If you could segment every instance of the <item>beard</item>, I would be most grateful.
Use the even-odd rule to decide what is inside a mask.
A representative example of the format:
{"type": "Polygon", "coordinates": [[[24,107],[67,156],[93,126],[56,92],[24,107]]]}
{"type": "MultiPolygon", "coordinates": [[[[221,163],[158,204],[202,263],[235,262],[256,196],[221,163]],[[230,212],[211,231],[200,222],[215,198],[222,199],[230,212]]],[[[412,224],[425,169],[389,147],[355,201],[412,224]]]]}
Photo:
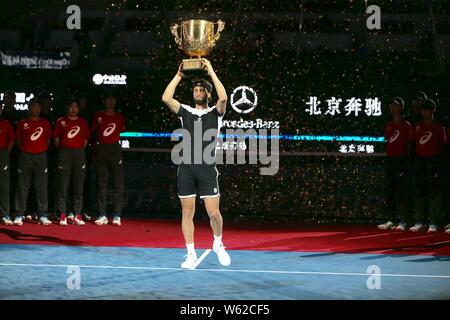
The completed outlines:
{"type": "Polygon", "coordinates": [[[203,97],[205,98],[198,99],[194,99],[194,102],[198,105],[203,105],[207,103],[207,97],[203,97]]]}

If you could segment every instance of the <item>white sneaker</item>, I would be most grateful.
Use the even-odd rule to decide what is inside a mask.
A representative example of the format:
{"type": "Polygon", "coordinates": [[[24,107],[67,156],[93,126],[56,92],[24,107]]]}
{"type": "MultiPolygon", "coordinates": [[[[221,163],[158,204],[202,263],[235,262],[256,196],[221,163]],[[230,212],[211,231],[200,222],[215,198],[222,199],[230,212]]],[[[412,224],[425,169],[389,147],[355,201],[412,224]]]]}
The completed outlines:
{"type": "Polygon", "coordinates": [[[39,220],[39,224],[41,224],[45,226],[48,226],[52,224],[52,222],[46,217],[41,217],[39,220]]]}
{"type": "Polygon", "coordinates": [[[449,224],[445,231],[445,233],[450,234],[450,226],[449,224]]]}
{"type": "Polygon", "coordinates": [[[74,219],[73,223],[76,225],[81,226],[85,225],[85,222],[82,220],[81,215],[77,215],[74,219]]]}
{"type": "Polygon", "coordinates": [[[410,231],[414,232],[418,232],[422,230],[423,226],[422,224],[418,223],[417,223],[409,229],[410,231]]]}
{"type": "Polygon", "coordinates": [[[434,224],[430,224],[429,226],[428,233],[436,233],[437,231],[437,226],[434,224]]]}
{"type": "Polygon", "coordinates": [[[113,220],[112,224],[116,226],[121,226],[121,217],[117,216],[116,215],[113,219],[113,220]]]}
{"type": "Polygon", "coordinates": [[[406,223],[400,223],[395,229],[395,231],[405,231],[406,229],[406,223]]]}
{"type": "Polygon", "coordinates": [[[29,215],[22,217],[25,218],[28,220],[33,220],[33,216],[29,214],[29,215]]]}
{"type": "Polygon", "coordinates": [[[225,250],[225,248],[223,245],[223,243],[219,243],[219,244],[214,243],[213,247],[213,251],[217,254],[219,261],[219,263],[223,266],[229,266],[231,263],[231,259],[229,255],[225,250]]]}
{"type": "Polygon", "coordinates": [[[13,225],[13,223],[10,218],[9,216],[4,216],[6,217],[2,217],[2,223],[5,225],[13,225]]]}
{"type": "Polygon", "coordinates": [[[181,268],[184,269],[194,269],[195,266],[197,262],[197,255],[194,251],[194,253],[189,254],[186,256],[186,260],[181,264],[181,268]]]}
{"type": "Polygon", "coordinates": [[[448,224],[443,228],[446,229],[450,228],[450,223],[448,224]]]}
{"type": "Polygon", "coordinates": [[[14,225],[18,225],[19,226],[23,225],[22,217],[16,217],[13,223],[14,225]]]}
{"type": "Polygon", "coordinates": [[[67,219],[73,222],[75,218],[74,214],[73,213],[69,213],[67,217],[67,219]]]}
{"type": "Polygon", "coordinates": [[[102,216],[100,217],[96,220],[95,221],[94,223],[97,225],[104,225],[108,224],[108,220],[106,216],[102,216]]]}
{"type": "Polygon", "coordinates": [[[59,225],[63,226],[67,226],[68,225],[67,223],[67,219],[65,214],[60,214],[59,221],[59,225]]]}
{"type": "Polygon", "coordinates": [[[396,227],[394,223],[390,221],[389,221],[386,223],[378,225],[378,229],[383,230],[392,230],[396,228],[394,227],[396,227]]]}

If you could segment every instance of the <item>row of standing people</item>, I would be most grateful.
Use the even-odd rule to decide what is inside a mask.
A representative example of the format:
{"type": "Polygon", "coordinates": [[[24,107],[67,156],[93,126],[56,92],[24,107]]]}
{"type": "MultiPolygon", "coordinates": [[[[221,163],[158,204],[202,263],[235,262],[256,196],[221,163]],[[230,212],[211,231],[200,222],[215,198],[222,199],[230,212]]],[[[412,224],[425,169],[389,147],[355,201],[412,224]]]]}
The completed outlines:
{"type": "Polygon", "coordinates": [[[450,125],[446,130],[445,126],[435,120],[436,103],[428,98],[424,92],[418,92],[413,101],[413,116],[407,121],[403,116],[404,102],[401,97],[393,98],[389,106],[392,119],[385,126],[386,152],[387,156],[385,201],[386,207],[385,217],[388,222],[378,225],[379,229],[385,230],[408,231],[417,232],[428,229],[429,233],[437,232],[440,227],[444,228],[446,233],[450,233],[449,200],[450,179],[448,150],[450,141],[450,125]]]}
{"type": "Polygon", "coordinates": [[[80,116],[80,101],[75,97],[70,97],[66,103],[66,115],[57,119],[53,125],[46,117],[48,113],[43,98],[32,98],[28,104],[28,117],[20,120],[15,124],[10,122],[5,113],[6,106],[14,102],[14,93],[6,93],[0,112],[0,212],[4,225],[22,225],[26,212],[30,210],[29,201],[30,190],[32,184],[34,193],[39,224],[48,225],[53,224],[49,217],[49,178],[53,175],[56,181],[56,186],[50,190],[55,196],[54,203],[59,225],[67,225],[68,220],[78,225],[84,225],[82,213],[84,201],[83,197],[86,174],[91,164],[90,157],[86,157],[86,148],[90,142],[93,146],[92,162],[96,178],[96,193],[97,225],[108,224],[106,199],[109,173],[112,178],[113,195],[112,224],[121,226],[121,220],[124,178],[122,153],[120,143],[120,133],[125,130],[125,118],[121,112],[116,111],[116,99],[112,92],[107,92],[102,95],[104,109],[96,113],[90,127],[87,120],[80,116]],[[57,151],[57,160],[54,168],[49,163],[48,153],[53,148],[52,143],[57,151]],[[16,182],[14,197],[11,197],[11,163],[15,169],[16,182]],[[10,202],[13,198],[15,213],[13,218],[10,202]],[[15,144],[19,153],[11,154],[15,144]],[[69,184],[72,188],[68,198],[69,184]]]}

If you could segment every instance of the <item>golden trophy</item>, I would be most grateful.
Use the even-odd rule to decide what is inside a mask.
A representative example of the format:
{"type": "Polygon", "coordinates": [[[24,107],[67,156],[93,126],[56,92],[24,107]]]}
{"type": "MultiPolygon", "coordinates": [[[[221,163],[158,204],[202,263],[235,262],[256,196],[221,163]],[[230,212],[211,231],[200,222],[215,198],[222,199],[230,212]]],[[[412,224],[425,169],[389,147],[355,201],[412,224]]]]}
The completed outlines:
{"type": "Polygon", "coordinates": [[[171,31],[179,48],[185,52],[191,58],[187,59],[183,59],[183,63],[182,72],[197,71],[202,70],[201,57],[208,55],[220,37],[220,32],[224,30],[225,23],[219,19],[216,23],[205,20],[197,20],[193,19],[182,21],[179,26],[177,23],[171,26],[171,31]],[[215,31],[215,25],[217,25],[217,31],[215,31]]]}

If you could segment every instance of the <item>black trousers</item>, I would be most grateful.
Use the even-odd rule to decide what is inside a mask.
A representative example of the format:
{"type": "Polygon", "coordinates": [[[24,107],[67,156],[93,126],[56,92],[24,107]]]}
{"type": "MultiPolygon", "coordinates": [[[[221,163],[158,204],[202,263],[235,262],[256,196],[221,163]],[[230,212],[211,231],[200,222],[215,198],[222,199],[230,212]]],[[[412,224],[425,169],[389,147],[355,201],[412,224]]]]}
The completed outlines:
{"type": "Polygon", "coordinates": [[[48,177],[47,156],[46,152],[35,154],[20,152],[18,160],[17,177],[17,187],[15,200],[16,216],[23,216],[26,210],[27,204],[27,199],[29,194],[31,183],[33,180],[34,191],[36,198],[37,208],[39,216],[47,216],[48,206],[48,177]]]}
{"type": "Polygon", "coordinates": [[[444,219],[442,209],[442,203],[443,189],[445,185],[443,162],[443,159],[440,155],[435,157],[421,158],[417,157],[415,163],[414,169],[415,181],[415,188],[414,197],[415,195],[414,209],[416,222],[420,222],[424,223],[427,219],[430,223],[439,224],[444,223],[444,219]]]}
{"type": "Polygon", "coordinates": [[[409,183],[411,178],[410,169],[410,159],[404,155],[399,157],[388,157],[387,160],[385,179],[385,207],[388,220],[395,222],[398,219],[404,222],[409,222],[410,218],[410,206],[408,206],[408,195],[410,194],[409,183]]]}
{"type": "Polygon", "coordinates": [[[4,148],[0,150],[0,216],[10,216],[10,176],[9,157],[8,148],[4,148]]]}
{"type": "Polygon", "coordinates": [[[112,177],[113,197],[112,196],[113,203],[113,216],[120,216],[122,212],[124,180],[123,163],[121,146],[118,142],[114,144],[98,144],[96,148],[97,181],[97,202],[98,216],[106,215],[106,211],[107,207],[106,203],[108,178],[110,172],[112,177]]]}
{"type": "Polygon", "coordinates": [[[70,180],[72,179],[72,201],[73,209],[75,214],[81,214],[83,203],[83,190],[86,171],[86,159],[84,149],[63,149],[59,151],[58,158],[58,169],[57,208],[60,213],[67,213],[67,197],[70,180]]]}

